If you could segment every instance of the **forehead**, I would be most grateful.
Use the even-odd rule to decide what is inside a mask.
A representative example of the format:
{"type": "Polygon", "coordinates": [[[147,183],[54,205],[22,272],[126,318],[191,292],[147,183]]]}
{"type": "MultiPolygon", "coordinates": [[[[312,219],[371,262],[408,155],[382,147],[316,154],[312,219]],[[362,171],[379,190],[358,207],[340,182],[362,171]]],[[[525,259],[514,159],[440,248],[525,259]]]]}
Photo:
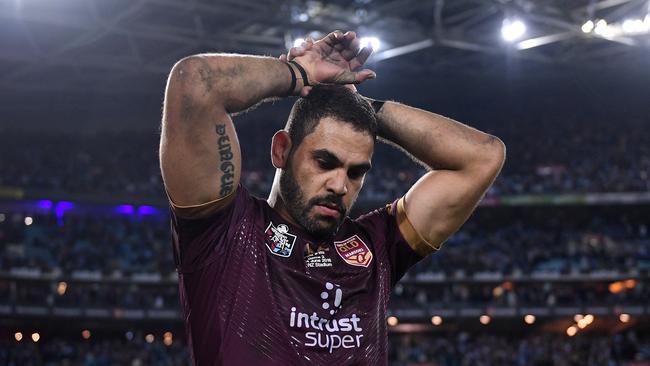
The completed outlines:
{"type": "Polygon", "coordinates": [[[374,141],[372,137],[369,133],[356,130],[349,124],[330,117],[322,118],[314,131],[306,136],[301,144],[300,148],[304,148],[309,151],[325,149],[337,155],[344,163],[348,161],[352,163],[365,162],[369,162],[374,150],[374,141]]]}

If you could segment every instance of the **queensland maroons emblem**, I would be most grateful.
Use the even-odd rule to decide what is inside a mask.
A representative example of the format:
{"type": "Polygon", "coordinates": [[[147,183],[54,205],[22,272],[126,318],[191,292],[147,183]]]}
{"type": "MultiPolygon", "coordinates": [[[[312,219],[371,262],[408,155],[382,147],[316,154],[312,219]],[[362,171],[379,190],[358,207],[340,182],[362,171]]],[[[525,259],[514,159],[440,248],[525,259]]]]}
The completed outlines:
{"type": "Polygon", "coordinates": [[[356,235],[342,241],[334,242],[335,247],[337,252],[344,261],[348,264],[355,266],[368,267],[372,260],[373,254],[365,243],[356,235]]]}
{"type": "Polygon", "coordinates": [[[266,238],[265,243],[267,247],[271,252],[273,254],[283,257],[289,257],[291,254],[296,240],[296,236],[288,232],[288,226],[284,224],[279,224],[276,228],[271,221],[265,232],[266,238]]]}

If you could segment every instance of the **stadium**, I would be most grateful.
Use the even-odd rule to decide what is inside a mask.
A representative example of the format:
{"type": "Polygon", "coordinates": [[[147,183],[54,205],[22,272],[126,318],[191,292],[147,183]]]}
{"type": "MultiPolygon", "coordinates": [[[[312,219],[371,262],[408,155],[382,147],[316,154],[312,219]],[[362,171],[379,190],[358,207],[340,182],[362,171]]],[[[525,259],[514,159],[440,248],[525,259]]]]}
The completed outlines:
{"type": "MultiPolygon", "coordinates": [[[[650,71],[650,0],[358,0],[351,1],[251,0],[8,0],[0,3],[0,240],[0,365],[16,366],[39,365],[193,365],[179,292],[179,277],[170,228],[170,209],[160,168],[161,109],[170,70],[182,58],[201,53],[231,53],[279,57],[309,38],[318,39],[337,29],[355,31],[374,51],[365,65],[378,76],[356,86],[361,94],[379,100],[393,100],[440,114],[499,137],[508,148],[505,165],[468,220],[435,252],[416,263],[393,287],[386,316],[388,364],[397,366],[526,365],[650,365],[650,71]]],[[[275,170],[270,158],[271,138],[285,125],[295,96],[262,104],[244,113],[232,113],[242,153],[241,185],[256,197],[268,198],[275,170]]],[[[355,218],[401,198],[428,169],[389,144],[377,143],[369,173],[350,216],[355,218]]],[[[295,329],[328,329],[358,330],[356,314],[327,322],[299,306],[283,315],[295,329]]],[[[312,332],[306,337],[331,353],[348,345],[361,348],[362,336],[312,332]]]]}

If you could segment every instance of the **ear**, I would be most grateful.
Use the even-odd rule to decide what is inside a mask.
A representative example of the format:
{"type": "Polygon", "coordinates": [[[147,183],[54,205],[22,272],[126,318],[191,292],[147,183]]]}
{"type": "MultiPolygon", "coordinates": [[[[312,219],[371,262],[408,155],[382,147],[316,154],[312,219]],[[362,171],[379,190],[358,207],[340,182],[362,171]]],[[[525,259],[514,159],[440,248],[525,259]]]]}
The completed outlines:
{"type": "Polygon", "coordinates": [[[292,144],[291,139],[287,131],[283,130],[278,130],[274,135],[272,139],[271,153],[272,163],[275,168],[285,169],[289,154],[291,150],[292,144]]]}

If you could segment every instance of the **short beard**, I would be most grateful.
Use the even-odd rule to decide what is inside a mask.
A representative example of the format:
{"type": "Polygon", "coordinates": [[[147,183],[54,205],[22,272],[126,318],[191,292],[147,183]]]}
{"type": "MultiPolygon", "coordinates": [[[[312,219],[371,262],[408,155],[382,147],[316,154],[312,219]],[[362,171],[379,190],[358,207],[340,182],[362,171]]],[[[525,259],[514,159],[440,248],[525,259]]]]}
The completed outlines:
{"type": "Polygon", "coordinates": [[[340,225],[347,214],[347,210],[344,206],[341,197],[330,195],[322,197],[314,197],[307,202],[304,193],[298,184],[292,172],[291,165],[291,158],[287,162],[287,168],[280,171],[280,195],[287,210],[290,216],[310,234],[318,238],[322,238],[331,236],[337,232],[340,225]],[[336,204],[340,209],[338,219],[333,217],[320,215],[313,219],[310,215],[310,210],[318,204],[324,202],[331,202],[336,204]]]}

